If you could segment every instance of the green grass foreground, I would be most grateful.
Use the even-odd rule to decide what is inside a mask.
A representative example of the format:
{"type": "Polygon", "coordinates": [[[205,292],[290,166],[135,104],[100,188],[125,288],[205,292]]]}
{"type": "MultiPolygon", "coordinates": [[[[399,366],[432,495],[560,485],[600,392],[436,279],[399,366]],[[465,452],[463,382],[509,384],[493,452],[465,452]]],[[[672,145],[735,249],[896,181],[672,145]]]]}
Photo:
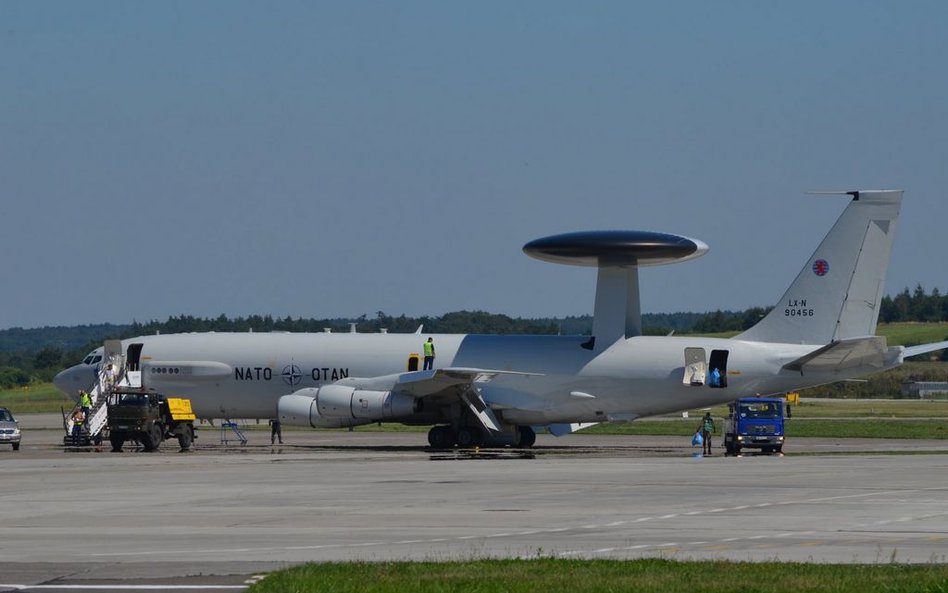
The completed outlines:
{"type": "Polygon", "coordinates": [[[542,558],[531,560],[480,560],[461,562],[408,562],[308,564],[273,573],[247,590],[251,593],[293,593],[316,592],[350,593],[444,593],[451,592],[504,593],[552,592],[595,593],[630,591],[679,593],[699,593],[747,591],[758,593],[783,592],[804,593],[808,592],[861,593],[887,592],[948,593],[948,565],[931,564],[921,565],[888,564],[872,565],[842,565],[794,563],[684,562],[659,559],[623,560],[571,560],[542,558]]]}

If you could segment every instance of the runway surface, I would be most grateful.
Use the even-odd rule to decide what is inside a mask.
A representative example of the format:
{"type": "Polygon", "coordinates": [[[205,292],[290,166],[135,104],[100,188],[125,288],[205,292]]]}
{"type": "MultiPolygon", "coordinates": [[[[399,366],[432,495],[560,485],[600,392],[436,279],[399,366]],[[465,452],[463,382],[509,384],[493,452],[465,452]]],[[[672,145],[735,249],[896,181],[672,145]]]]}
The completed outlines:
{"type": "Polygon", "coordinates": [[[258,445],[269,436],[255,432],[250,445],[221,447],[214,431],[205,430],[196,452],[180,453],[168,446],[158,453],[65,452],[55,446],[59,432],[34,431],[19,453],[0,449],[0,585],[31,585],[35,591],[78,585],[97,591],[110,584],[118,588],[154,584],[240,590],[257,573],[307,561],[416,559],[435,560],[501,557],[632,558],[654,555],[671,558],[875,563],[948,561],[948,442],[803,439],[788,442],[788,456],[700,457],[680,437],[540,437],[536,450],[527,454],[506,450],[434,453],[421,446],[423,433],[286,432],[286,446],[258,445]]]}

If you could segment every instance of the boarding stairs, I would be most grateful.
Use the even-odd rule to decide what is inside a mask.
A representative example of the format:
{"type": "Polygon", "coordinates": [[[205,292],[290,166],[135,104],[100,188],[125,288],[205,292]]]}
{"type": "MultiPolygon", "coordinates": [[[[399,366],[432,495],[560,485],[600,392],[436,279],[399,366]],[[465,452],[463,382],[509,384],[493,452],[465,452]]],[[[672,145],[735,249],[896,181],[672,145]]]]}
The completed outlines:
{"type": "Polygon", "coordinates": [[[234,435],[241,445],[246,445],[248,441],[247,437],[243,433],[240,429],[239,425],[234,421],[224,420],[221,424],[221,444],[228,445],[230,440],[234,440],[234,435]]]}
{"type": "MultiPolygon", "coordinates": [[[[107,407],[108,395],[112,387],[113,377],[106,371],[106,366],[102,364],[97,373],[97,380],[92,389],[88,392],[92,401],[92,406],[89,416],[86,420],[81,444],[87,445],[97,440],[101,441],[101,434],[107,423],[108,418],[107,407]]],[[[66,437],[64,442],[70,444],[74,424],[71,413],[65,420],[66,437]]],[[[122,385],[128,384],[129,379],[127,372],[122,378],[122,385]]],[[[79,405],[77,401],[76,408],[79,405]]]]}

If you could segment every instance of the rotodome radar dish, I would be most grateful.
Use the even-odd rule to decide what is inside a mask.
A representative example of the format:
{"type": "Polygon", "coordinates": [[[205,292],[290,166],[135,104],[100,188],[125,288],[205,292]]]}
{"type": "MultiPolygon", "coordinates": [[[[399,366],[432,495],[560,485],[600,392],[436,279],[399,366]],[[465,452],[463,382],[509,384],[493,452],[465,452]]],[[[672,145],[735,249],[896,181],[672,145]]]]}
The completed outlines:
{"type": "Polygon", "coordinates": [[[547,236],[527,243],[523,248],[524,253],[537,259],[562,264],[597,267],[610,266],[653,266],[688,260],[704,255],[710,248],[702,241],[678,235],[656,232],[632,230],[612,230],[608,231],[583,231],[547,236]]]}

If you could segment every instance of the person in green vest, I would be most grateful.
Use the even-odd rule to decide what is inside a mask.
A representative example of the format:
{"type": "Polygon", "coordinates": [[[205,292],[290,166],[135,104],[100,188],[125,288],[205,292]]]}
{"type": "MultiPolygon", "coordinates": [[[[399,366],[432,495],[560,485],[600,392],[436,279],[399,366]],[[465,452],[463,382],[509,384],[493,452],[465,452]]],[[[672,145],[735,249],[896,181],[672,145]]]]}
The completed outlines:
{"type": "Polygon", "coordinates": [[[92,400],[90,395],[84,390],[79,390],[79,403],[80,407],[86,418],[88,418],[91,411],[92,405],[92,400]]]}
{"type": "Polygon", "coordinates": [[[702,420],[701,424],[699,427],[703,440],[703,454],[711,455],[711,435],[715,432],[715,427],[713,419],[711,416],[710,412],[707,412],[702,420]]]}
{"type": "Polygon", "coordinates": [[[433,363],[435,356],[435,348],[433,342],[433,338],[429,337],[427,341],[423,345],[424,353],[424,357],[423,370],[428,370],[433,368],[433,363]]]}

